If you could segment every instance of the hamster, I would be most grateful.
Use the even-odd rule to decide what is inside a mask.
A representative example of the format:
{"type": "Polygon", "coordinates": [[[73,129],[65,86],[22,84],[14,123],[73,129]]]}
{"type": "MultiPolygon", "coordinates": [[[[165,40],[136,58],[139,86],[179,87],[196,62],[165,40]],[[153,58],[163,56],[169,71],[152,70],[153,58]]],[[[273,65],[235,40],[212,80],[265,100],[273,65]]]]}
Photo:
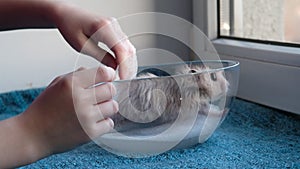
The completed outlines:
{"type": "MultiPolygon", "coordinates": [[[[214,71],[207,66],[200,64],[190,66],[186,65],[175,69],[174,76],[159,76],[151,71],[149,72],[144,71],[137,76],[137,79],[133,79],[127,86],[120,86],[122,92],[119,92],[117,99],[120,108],[119,113],[123,118],[118,117],[118,122],[125,120],[129,120],[136,123],[148,123],[155,122],[162,123],[173,122],[179,115],[181,106],[185,106],[186,110],[197,110],[198,113],[206,115],[210,112],[217,112],[214,110],[211,111],[211,107],[218,107],[216,106],[211,106],[213,102],[225,97],[228,90],[229,83],[227,81],[223,70],[214,71]]],[[[181,112],[185,114],[190,112],[181,112]]]]}

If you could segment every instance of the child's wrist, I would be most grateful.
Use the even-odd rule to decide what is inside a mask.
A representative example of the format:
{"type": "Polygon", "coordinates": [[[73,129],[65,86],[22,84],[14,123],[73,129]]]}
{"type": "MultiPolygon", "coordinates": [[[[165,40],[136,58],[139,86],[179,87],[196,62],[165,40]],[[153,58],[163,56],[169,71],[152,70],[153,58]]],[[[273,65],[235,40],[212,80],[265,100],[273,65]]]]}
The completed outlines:
{"type": "Polygon", "coordinates": [[[64,9],[70,4],[66,4],[68,3],[64,1],[51,1],[49,2],[48,3],[47,8],[47,12],[45,13],[47,16],[48,20],[52,23],[54,27],[58,27],[58,26],[61,22],[65,22],[62,20],[61,20],[63,13],[64,9]]]}
{"type": "Polygon", "coordinates": [[[34,117],[32,116],[28,116],[28,118],[26,114],[30,112],[26,112],[18,116],[17,117],[16,121],[17,119],[18,126],[22,132],[23,138],[21,138],[24,146],[24,154],[26,154],[28,158],[28,159],[31,163],[39,160],[40,159],[45,157],[51,155],[51,150],[49,146],[45,140],[47,140],[45,134],[45,132],[41,131],[44,129],[37,125],[38,121],[35,121],[34,117]]]}

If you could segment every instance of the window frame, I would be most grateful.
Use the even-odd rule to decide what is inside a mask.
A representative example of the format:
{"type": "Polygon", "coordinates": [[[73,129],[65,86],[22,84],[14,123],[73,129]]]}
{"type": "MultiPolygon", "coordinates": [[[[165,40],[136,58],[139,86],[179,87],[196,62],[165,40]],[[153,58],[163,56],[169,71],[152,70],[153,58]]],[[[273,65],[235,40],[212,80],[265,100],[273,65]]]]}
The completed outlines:
{"type": "Polygon", "coordinates": [[[239,86],[237,97],[275,108],[281,109],[293,113],[300,114],[300,103],[299,105],[300,90],[297,84],[300,84],[300,77],[296,76],[300,73],[300,48],[289,46],[285,46],[255,42],[251,41],[227,38],[221,37],[219,34],[218,19],[219,21],[218,10],[218,0],[193,0],[193,23],[203,31],[212,42],[220,56],[220,59],[239,60],[241,68],[239,86]]]}

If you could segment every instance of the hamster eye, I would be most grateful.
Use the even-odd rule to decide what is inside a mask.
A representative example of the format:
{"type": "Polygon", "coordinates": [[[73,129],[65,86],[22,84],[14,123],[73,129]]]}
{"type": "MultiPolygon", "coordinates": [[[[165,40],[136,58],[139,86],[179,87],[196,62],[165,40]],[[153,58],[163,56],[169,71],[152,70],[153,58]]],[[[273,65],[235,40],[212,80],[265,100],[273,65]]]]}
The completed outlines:
{"type": "Polygon", "coordinates": [[[190,73],[196,73],[196,70],[191,69],[189,72],[190,73]]]}
{"type": "Polygon", "coordinates": [[[217,80],[217,76],[216,73],[211,73],[210,76],[213,81],[216,81],[217,80]]]}

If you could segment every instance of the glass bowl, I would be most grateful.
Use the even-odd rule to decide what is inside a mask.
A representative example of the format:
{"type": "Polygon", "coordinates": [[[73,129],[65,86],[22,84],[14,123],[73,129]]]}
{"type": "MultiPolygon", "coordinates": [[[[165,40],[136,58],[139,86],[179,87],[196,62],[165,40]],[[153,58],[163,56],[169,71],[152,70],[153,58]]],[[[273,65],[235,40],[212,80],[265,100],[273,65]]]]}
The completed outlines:
{"type": "Polygon", "coordinates": [[[225,118],[230,108],[231,103],[236,95],[238,87],[239,71],[239,63],[235,61],[195,61],[158,65],[139,67],[137,79],[128,80],[121,80],[112,82],[115,86],[117,90],[117,94],[114,98],[119,104],[119,113],[112,117],[115,123],[114,130],[93,140],[99,145],[110,152],[120,155],[130,157],[143,157],[159,154],[175,148],[184,148],[205,142],[222,122],[225,118]]]}

